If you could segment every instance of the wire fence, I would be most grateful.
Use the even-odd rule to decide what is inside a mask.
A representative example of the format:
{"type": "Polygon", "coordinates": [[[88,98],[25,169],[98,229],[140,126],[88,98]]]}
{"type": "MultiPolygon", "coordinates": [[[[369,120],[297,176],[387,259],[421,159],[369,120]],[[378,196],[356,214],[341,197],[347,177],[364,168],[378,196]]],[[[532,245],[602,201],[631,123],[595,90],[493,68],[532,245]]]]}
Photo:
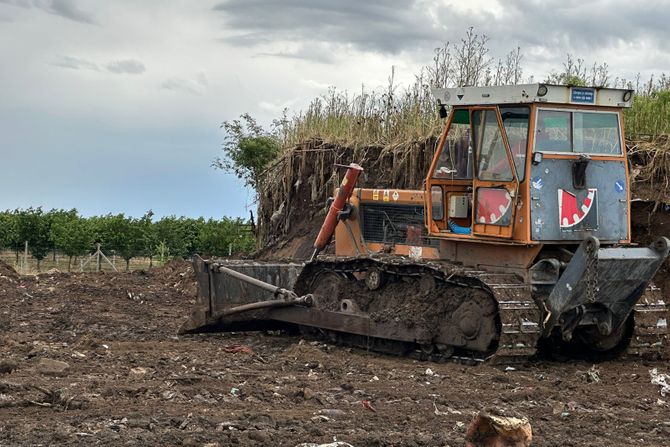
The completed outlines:
{"type": "MultiPolygon", "coordinates": [[[[0,261],[14,268],[20,274],[37,274],[51,271],[68,272],[91,272],[100,271],[109,272],[126,270],[126,261],[112,251],[106,253],[102,247],[101,252],[110,262],[105,261],[101,255],[99,264],[95,250],[91,254],[71,258],[57,250],[51,252],[39,262],[39,269],[37,260],[30,253],[26,255],[25,251],[17,252],[8,250],[0,251],[0,261]]],[[[131,259],[127,269],[131,271],[140,270],[146,270],[163,265],[171,259],[137,257],[131,259]]]]}

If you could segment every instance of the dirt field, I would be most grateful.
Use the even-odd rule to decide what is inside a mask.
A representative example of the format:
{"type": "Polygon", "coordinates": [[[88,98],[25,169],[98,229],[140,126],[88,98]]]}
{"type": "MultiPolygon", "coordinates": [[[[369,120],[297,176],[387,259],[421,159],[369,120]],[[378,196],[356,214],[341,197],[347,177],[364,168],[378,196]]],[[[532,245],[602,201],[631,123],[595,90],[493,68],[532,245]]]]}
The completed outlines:
{"type": "Polygon", "coordinates": [[[517,411],[530,417],[536,446],[667,446],[670,438],[670,394],[662,398],[659,385],[650,384],[650,369],[670,373],[668,361],[647,362],[629,359],[594,366],[588,363],[565,364],[542,361],[515,368],[428,363],[377,355],[279,335],[235,334],[175,335],[193,301],[195,286],[187,264],[175,264],[146,273],[63,274],[20,277],[5,268],[0,273],[0,445],[187,445],[294,446],[304,443],[327,443],[336,439],[357,446],[463,446],[466,427],[478,409],[491,408],[517,411]]]}

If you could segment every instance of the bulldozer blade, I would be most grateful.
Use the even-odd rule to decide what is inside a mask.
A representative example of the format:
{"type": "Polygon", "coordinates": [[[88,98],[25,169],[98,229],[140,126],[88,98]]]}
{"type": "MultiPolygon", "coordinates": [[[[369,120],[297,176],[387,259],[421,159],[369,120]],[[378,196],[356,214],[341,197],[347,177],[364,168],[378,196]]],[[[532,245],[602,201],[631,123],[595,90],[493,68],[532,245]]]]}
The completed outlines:
{"type": "Polygon", "coordinates": [[[589,237],[581,244],[545,302],[549,315],[544,324],[544,334],[548,335],[552,328],[558,325],[562,326],[564,333],[569,333],[580,321],[573,316],[583,316],[579,309],[606,309],[607,318],[595,322],[604,325],[603,330],[619,328],[626,320],[658,270],[670,252],[670,241],[663,236],[648,247],[627,247],[601,248],[597,238],[589,237]],[[572,316],[572,323],[567,320],[572,316]]]}
{"type": "Polygon", "coordinates": [[[197,281],[198,291],[193,312],[179,330],[179,334],[201,332],[246,330],[273,329],[281,323],[258,317],[263,315],[263,311],[231,316],[227,315],[229,309],[264,301],[276,301],[275,293],[218,271],[220,265],[261,281],[291,291],[304,265],[295,263],[279,263],[252,261],[218,261],[204,260],[197,255],[192,262],[197,281]]]}

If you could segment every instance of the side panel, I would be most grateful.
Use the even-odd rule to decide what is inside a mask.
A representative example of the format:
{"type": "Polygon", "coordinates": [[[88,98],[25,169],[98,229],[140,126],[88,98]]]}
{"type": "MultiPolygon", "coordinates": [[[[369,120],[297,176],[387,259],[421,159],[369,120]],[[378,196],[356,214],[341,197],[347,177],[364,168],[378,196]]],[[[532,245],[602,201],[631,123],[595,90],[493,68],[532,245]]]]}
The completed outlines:
{"type": "Polygon", "coordinates": [[[590,160],[585,171],[585,189],[574,189],[572,167],[574,159],[561,159],[545,156],[540,163],[531,165],[530,180],[531,236],[534,241],[580,241],[591,234],[602,241],[626,241],[629,237],[628,185],[624,160],[590,160]]]}

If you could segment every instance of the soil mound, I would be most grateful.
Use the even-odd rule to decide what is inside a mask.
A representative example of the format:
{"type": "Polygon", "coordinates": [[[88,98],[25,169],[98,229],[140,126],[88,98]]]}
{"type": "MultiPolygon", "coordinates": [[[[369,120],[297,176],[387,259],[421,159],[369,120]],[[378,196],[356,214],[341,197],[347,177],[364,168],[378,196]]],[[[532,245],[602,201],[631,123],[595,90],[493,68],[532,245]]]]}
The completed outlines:
{"type": "Polygon", "coordinates": [[[423,141],[418,141],[395,147],[370,146],[357,148],[329,144],[319,140],[311,140],[288,150],[266,170],[259,186],[259,201],[257,235],[259,247],[263,247],[257,256],[266,259],[292,258],[298,260],[307,259],[312,251],[312,244],[319,230],[325,215],[325,203],[339,185],[346,171],[335,164],[346,165],[353,162],[360,164],[365,170],[358,180],[358,187],[374,188],[415,189],[420,188],[430,165],[437,139],[430,138],[423,141]]]}
{"type": "MultiPolygon", "coordinates": [[[[265,171],[260,184],[257,235],[259,249],[256,258],[277,260],[282,259],[305,260],[311,255],[313,242],[325,217],[325,203],[339,185],[346,171],[335,164],[345,165],[354,162],[360,164],[365,170],[358,182],[359,187],[386,189],[420,189],[431,162],[437,142],[437,138],[430,138],[423,141],[417,141],[394,147],[370,146],[360,148],[330,144],[320,140],[311,140],[288,150],[265,171]]],[[[637,202],[641,202],[643,213],[633,210],[633,234],[636,239],[652,239],[667,233],[667,229],[655,224],[654,220],[664,221],[663,217],[654,216],[659,212],[664,212],[670,203],[670,143],[666,137],[642,138],[627,142],[631,169],[632,187],[631,196],[637,202]]]]}
{"type": "Polygon", "coordinates": [[[15,271],[13,267],[6,263],[2,261],[0,261],[0,276],[3,276],[8,277],[13,279],[17,279],[19,278],[19,274],[15,271]]]}

